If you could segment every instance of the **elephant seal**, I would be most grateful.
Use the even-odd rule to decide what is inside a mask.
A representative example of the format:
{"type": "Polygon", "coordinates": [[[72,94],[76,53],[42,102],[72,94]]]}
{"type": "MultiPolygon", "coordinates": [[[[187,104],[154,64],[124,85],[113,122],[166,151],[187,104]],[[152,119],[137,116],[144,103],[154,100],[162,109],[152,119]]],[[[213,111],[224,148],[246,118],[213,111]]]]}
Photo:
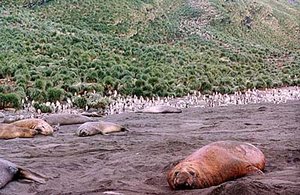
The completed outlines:
{"type": "Polygon", "coordinates": [[[0,139],[5,139],[22,138],[31,138],[35,136],[35,135],[39,133],[34,129],[26,128],[17,126],[10,124],[0,124],[0,139]]]}
{"type": "Polygon", "coordinates": [[[23,115],[7,115],[9,116],[5,116],[3,119],[3,123],[10,123],[20,120],[27,118],[25,117],[30,118],[30,116],[26,116],[26,117],[23,115]]]}
{"type": "Polygon", "coordinates": [[[39,134],[46,135],[52,135],[54,130],[53,129],[47,122],[41,119],[31,118],[29,119],[25,119],[17,121],[16,121],[10,124],[20,127],[27,128],[36,130],[39,134]]]}
{"type": "Polygon", "coordinates": [[[39,183],[45,183],[47,179],[47,178],[39,174],[35,173],[31,171],[18,166],[15,164],[11,162],[0,158],[0,189],[4,187],[7,183],[15,179],[26,179],[38,182],[39,183]]]}
{"type": "Polygon", "coordinates": [[[233,141],[218,141],[205,146],[193,153],[167,172],[167,180],[171,189],[195,189],[206,188],[211,186],[218,185],[229,180],[256,173],[263,174],[262,170],[265,168],[265,156],[258,148],[248,143],[233,141]]]}
{"type": "Polygon", "coordinates": [[[181,113],[182,111],[181,109],[169,106],[159,105],[155,106],[142,109],[144,110],[138,111],[136,112],[140,113],[181,113]]]}
{"type": "Polygon", "coordinates": [[[90,122],[94,120],[86,116],[84,116],[80,114],[72,114],[62,113],[60,114],[52,114],[44,116],[43,119],[51,125],[64,125],[81,124],[86,122],[90,122]]]}
{"type": "Polygon", "coordinates": [[[86,136],[90,136],[98,134],[106,135],[107,134],[117,132],[128,131],[127,129],[120,125],[114,123],[101,121],[99,122],[87,122],[78,127],[76,134],[81,137],[86,136]]]}

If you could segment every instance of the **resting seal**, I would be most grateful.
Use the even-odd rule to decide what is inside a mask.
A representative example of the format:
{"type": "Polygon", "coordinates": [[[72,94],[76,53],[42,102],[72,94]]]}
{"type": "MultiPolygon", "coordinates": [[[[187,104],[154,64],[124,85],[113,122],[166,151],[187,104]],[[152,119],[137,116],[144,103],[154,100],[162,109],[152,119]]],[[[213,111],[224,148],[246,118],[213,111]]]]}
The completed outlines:
{"type": "Polygon", "coordinates": [[[145,108],[142,110],[140,111],[136,111],[139,113],[181,113],[182,111],[183,110],[174,107],[168,106],[167,106],[160,105],[156,106],[145,108]]]}
{"type": "Polygon", "coordinates": [[[3,123],[10,123],[20,120],[27,118],[30,118],[30,116],[18,115],[7,115],[9,116],[5,116],[3,120],[3,123]]]}
{"type": "Polygon", "coordinates": [[[31,129],[17,126],[10,124],[0,124],[0,139],[6,139],[21,138],[30,138],[34,137],[34,136],[39,133],[34,129],[31,129]]]}
{"type": "Polygon", "coordinates": [[[84,116],[80,114],[72,114],[62,113],[60,114],[51,114],[43,117],[43,119],[51,125],[64,125],[81,124],[86,122],[90,122],[94,120],[86,116],[84,116]]]}
{"type": "Polygon", "coordinates": [[[10,124],[20,127],[27,128],[36,130],[39,134],[46,135],[52,135],[54,130],[53,129],[47,122],[41,119],[29,118],[31,119],[25,119],[17,121],[16,121],[10,124]]]}
{"type": "Polygon", "coordinates": [[[4,187],[6,184],[12,180],[17,179],[26,179],[38,182],[39,183],[44,183],[46,182],[46,178],[45,177],[26,169],[22,168],[11,162],[3,159],[0,159],[0,189],[4,187]]]}
{"type": "Polygon", "coordinates": [[[169,171],[167,174],[167,180],[171,189],[187,189],[204,188],[220,184],[226,181],[230,180],[254,173],[261,173],[265,166],[265,156],[258,148],[248,143],[233,141],[220,141],[212,143],[201,148],[183,160],[169,171]]]}
{"type": "Polygon", "coordinates": [[[97,134],[101,134],[103,135],[116,132],[128,131],[127,129],[120,125],[114,123],[101,121],[99,122],[87,122],[78,127],[78,129],[76,133],[79,136],[89,136],[97,134]]]}

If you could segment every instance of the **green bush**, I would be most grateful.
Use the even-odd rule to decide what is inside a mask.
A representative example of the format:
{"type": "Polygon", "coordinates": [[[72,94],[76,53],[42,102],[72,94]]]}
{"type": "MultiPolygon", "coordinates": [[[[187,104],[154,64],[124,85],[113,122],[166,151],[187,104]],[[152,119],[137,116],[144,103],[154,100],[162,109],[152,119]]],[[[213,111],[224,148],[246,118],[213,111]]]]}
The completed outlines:
{"type": "Polygon", "coordinates": [[[47,100],[45,91],[35,88],[28,88],[27,91],[27,95],[30,100],[38,101],[39,102],[43,102],[47,100]]]}
{"type": "Polygon", "coordinates": [[[84,97],[76,97],[74,100],[74,105],[82,109],[84,109],[87,105],[87,99],[84,97]]]}
{"type": "Polygon", "coordinates": [[[17,108],[17,109],[21,107],[21,99],[19,95],[15,93],[10,93],[6,94],[0,93],[0,109],[7,108],[17,108]]]}
{"type": "Polygon", "coordinates": [[[57,101],[61,101],[63,99],[64,95],[64,91],[60,88],[49,88],[46,93],[47,95],[47,97],[48,101],[53,102],[57,101]]]}
{"type": "Polygon", "coordinates": [[[98,101],[88,103],[88,106],[91,108],[100,109],[104,109],[110,104],[109,99],[105,98],[101,98],[103,99],[97,100],[98,101]]]}
{"type": "Polygon", "coordinates": [[[36,110],[40,109],[42,113],[52,113],[52,109],[48,106],[44,104],[41,104],[37,102],[36,103],[35,102],[33,106],[36,110]]]}
{"type": "Polygon", "coordinates": [[[86,78],[85,76],[85,81],[88,83],[97,83],[98,79],[98,75],[97,72],[94,71],[92,72],[87,73],[86,78]]]}
{"type": "Polygon", "coordinates": [[[202,80],[201,87],[201,91],[207,92],[206,93],[211,91],[212,89],[212,85],[209,81],[205,80],[203,82],[202,80]]]}
{"type": "Polygon", "coordinates": [[[46,84],[46,82],[45,81],[41,79],[37,79],[34,83],[34,87],[40,89],[41,90],[45,90],[46,84]]]}

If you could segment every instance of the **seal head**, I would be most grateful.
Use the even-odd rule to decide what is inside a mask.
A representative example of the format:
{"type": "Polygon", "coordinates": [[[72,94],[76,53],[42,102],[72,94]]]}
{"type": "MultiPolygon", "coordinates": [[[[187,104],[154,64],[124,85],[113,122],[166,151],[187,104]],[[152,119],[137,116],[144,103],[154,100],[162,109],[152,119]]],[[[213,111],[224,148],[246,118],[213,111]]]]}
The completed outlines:
{"type": "Polygon", "coordinates": [[[174,189],[191,189],[198,188],[199,178],[198,180],[199,172],[194,167],[193,163],[189,162],[185,162],[177,166],[168,173],[168,182],[171,188],[174,189]]]}
{"type": "Polygon", "coordinates": [[[33,118],[29,119],[25,119],[21,120],[11,123],[13,125],[20,127],[27,128],[35,130],[38,134],[47,135],[52,135],[54,131],[52,127],[45,121],[41,119],[38,119],[33,118]]]}

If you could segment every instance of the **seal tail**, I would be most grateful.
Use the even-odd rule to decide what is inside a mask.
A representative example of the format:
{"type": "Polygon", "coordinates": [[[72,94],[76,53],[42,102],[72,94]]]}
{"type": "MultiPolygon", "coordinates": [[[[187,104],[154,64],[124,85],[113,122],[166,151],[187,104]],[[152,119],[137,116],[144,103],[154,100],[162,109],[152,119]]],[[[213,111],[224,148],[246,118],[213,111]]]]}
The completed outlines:
{"type": "Polygon", "coordinates": [[[37,173],[32,172],[32,171],[20,168],[19,169],[18,174],[17,174],[19,179],[26,179],[34,181],[42,184],[46,183],[46,182],[48,178],[37,173]]]}

